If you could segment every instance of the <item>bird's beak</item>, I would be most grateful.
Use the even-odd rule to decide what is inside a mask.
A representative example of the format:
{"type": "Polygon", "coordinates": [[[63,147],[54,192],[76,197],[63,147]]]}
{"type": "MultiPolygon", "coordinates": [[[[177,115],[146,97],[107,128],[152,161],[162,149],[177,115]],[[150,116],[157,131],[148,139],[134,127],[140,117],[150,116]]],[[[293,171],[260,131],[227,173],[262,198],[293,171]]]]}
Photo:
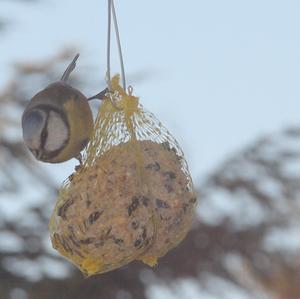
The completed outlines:
{"type": "Polygon", "coordinates": [[[37,151],[37,154],[36,159],[39,160],[40,160],[43,154],[42,150],[38,150],[40,151],[37,151]]]}
{"type": "Polygon", "coordinates": [[[42,156],[43,153],[42,150],[38,150],[34,149],[36,150],[31,150],[32,154],[34,155],[37,160],[40,160],[42,156]]]}

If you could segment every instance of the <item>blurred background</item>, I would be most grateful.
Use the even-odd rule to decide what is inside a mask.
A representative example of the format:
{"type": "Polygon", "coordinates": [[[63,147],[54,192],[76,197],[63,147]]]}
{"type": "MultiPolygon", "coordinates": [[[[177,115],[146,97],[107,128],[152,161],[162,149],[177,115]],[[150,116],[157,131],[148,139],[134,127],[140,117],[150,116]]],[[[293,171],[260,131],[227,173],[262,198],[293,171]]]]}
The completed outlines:
{"type": "MultiPolygon", "coordinates": [[[[54,166],[34,161],[22,143],[20,118],[29,99],[38,91],[59,78],[76,52],[82,53],[76,70],[72,75],[72,84],[89,96],[103,90],[106,67],[106,0],[77,1],[65,0],[0,0],[0,284],[0,299],[100,299],[282,299],[300,299],[300,52],[300,2],[295,0],[236,1],[232,0],[150,1],[116,1],[128,83],[133,85],[135,94],[140,96],[142,104],[155,114],[175,136],[184,150],[199,196],[197,215],[193,228],[183,243],[160,260],[159,265],[153,269],[141,263],[132,263],[116,271],[86,279],[67,261],[59,257],[51,247],[48,230],[48,222],[60,184],[73,172],[76,160],[54,166]]],[[[119,72],[118,58],[115,48],[112,55],[114,72],[119,72]]],[[[96,114],[98,104],[94,102],[93,107],[96,114]]]]}

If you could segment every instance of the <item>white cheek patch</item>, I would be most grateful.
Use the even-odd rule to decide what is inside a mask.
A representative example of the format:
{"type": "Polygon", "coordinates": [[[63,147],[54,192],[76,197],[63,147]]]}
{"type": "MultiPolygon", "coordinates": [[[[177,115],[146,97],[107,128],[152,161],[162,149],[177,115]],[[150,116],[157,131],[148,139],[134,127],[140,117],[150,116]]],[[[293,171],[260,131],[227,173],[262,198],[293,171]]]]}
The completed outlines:
{"type": "Polygon", "coordinates": [[[68,139],[68,128],[65,123],[61,118],[61,116],[57,113],[53,111],[52,110],[49,114],[48,122],[47,127],[48,134],[46,142],[44,146],[45,151],[50,152],[58,150],[62,148],[64,144],[68,139]]]}

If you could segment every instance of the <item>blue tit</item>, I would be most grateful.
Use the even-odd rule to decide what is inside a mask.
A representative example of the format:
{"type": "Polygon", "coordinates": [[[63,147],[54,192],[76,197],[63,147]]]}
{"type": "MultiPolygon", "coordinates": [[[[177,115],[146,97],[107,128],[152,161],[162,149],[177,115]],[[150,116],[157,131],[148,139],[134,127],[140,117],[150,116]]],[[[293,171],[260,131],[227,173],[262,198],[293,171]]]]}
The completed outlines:
{"type": "Polygon", "coordinates": [[[55,163],[63,162],[75,157],[78,157],[89,141],[94,127],[92,112],[87,99],[81,92],[66,83],[70,74],[74,69],[79,55],[78,53],[66,70],[60,81],[51,84],[43,90],[36,94],[30,101],[22,116],[23,140],[36,159],[44,162],[55,163]]]}

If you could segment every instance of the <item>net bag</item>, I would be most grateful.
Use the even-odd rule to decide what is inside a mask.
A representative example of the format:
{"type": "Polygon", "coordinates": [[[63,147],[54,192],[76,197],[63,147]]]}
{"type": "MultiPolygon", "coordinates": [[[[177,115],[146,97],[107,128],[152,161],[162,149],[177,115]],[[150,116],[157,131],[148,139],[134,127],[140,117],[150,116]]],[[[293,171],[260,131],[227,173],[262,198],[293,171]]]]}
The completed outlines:
{"type": "Polygon", "coordinates": [[[83,157],[82,167],[69,177],[60,190],[56,205],[50,220],[50,234],[53,247],[73,263],[87,276],[105,272],[118,268],[134,260],[140,260],[149,265],[155,265],[158,258],[163,256],[182,241],[190,228],[196,203],[196,197],[192,182],[184,156],[177,142],[155,117],[152,113],[145,111],[137,98],[125,92],[119,85],[119,77],[115,76],[111,82],[112,93],[104,99],[96,118],[94,133],[83,157]]]}

